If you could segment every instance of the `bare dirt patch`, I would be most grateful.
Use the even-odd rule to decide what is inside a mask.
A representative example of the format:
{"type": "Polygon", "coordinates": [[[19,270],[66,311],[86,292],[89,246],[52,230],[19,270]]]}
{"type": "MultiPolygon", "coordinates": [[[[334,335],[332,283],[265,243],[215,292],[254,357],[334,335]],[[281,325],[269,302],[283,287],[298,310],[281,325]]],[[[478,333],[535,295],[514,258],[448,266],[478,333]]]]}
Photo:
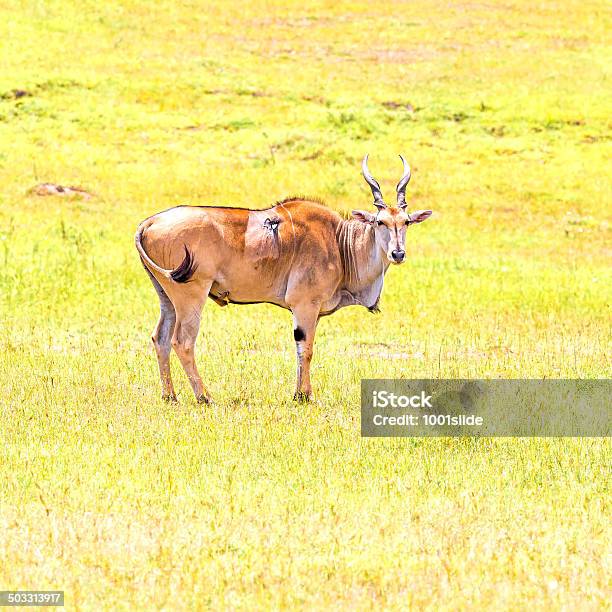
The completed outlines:
{"type": "Polygon", "coordinates": [[[80,187],[74,186],[64,186],[52,183],[41,183],[28,190],[28,195],[47,196],[59,196],[64,197],[85,199],[87,200],[91,199],[95,195],[80,187]]]}

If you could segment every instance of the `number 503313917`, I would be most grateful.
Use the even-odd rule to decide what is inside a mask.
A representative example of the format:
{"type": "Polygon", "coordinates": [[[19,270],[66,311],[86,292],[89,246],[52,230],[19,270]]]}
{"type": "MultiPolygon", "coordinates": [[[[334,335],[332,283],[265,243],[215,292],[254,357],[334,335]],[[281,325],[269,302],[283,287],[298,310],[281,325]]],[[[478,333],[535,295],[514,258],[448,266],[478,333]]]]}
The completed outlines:
{"type": "Polygon", "coordinates": [[[64,591],[0,591],[0,606],[64,606],[64,591]]]}

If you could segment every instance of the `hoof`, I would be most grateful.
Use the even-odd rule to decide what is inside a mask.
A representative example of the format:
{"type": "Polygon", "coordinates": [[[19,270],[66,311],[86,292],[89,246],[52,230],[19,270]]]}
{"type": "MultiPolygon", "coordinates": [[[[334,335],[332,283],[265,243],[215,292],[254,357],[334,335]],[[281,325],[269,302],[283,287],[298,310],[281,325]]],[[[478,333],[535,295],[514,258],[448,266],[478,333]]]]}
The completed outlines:
{"type": "Polygon", "coordinates": [[[200,404],[209,405],[213,403],[212,397],[204,395],[200,395],[200,396],[196,398],[197,402],[200,404]]]}
{"type": "Polygon", "coordinates": [[[308,393],[300,391],[301,392],[296,392],[294,395],[293,400],[299,403],[307,403],[311,401],[312,397],[312,393],[308,393]]]}
{"type": "Polygon", "coordinates": [[[177,403],[178,400],[177,399],[176,395],[172,394],[170,395],[162,395],[162,400],[169,403],[177,403]]]}

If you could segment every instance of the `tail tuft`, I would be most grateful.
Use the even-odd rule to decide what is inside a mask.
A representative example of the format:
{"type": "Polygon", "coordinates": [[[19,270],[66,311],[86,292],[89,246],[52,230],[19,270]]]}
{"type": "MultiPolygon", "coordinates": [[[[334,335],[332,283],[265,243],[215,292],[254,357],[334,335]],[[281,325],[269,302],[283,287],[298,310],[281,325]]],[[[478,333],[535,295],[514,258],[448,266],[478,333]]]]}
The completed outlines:
{"type": "Polygon", "coordinates": [[[176,283],[185,283],[190,280],[197,269],[198,265],[195,261],[193,255],[189,250],[186,245],[184,245],[185,253],[185,257],[179,266],[170,272],[170,276],[176,283]]]}

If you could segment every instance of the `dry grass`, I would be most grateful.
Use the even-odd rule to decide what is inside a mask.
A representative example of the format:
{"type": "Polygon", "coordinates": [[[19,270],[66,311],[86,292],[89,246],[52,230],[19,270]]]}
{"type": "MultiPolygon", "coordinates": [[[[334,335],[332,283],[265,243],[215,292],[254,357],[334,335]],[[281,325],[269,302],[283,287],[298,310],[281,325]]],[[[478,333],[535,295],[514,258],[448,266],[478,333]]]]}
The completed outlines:
{"type": "Polygon", "coordinates": [[[0,3],[0,181],[0,428],[0,588],[63,588],[70,608],[468,608],[598,609],[610,600],[609,440],[474,440],[470,439],[370,440],[359,438],[359,382],[362,377],[604,377],[610,375],[610,230],[609,7],[603,2],[406,3],[290,2],[213,3],[35,2],[0,3]],[[409,263],[388,274],[380,316],[346,308],[320,324],[313,373],[317,402],[305,408],[289,401],[295,368],[289,315],[269,306],[205,308],[198,357],[217,406],[197,407],[178,367],[174,370],[181,403],[172,407],[160,402],[155,360],[147,339],[156,319],[156,298],[133,249],[132,234],[141,218],[178,203],[220,203],[259,207],[296,192],[320,196],[340,211],[369,206],[370,198],[357,168],[366,151],[386,193],[391,195],[402,168],[396,153],[404,152],[414,169],[408,206],[434,209],[436,216],[410,234],[409,263]],[[80,186],[97,196],[89,200],[36,196],[27,190],[42,182],[80,186]]]}

